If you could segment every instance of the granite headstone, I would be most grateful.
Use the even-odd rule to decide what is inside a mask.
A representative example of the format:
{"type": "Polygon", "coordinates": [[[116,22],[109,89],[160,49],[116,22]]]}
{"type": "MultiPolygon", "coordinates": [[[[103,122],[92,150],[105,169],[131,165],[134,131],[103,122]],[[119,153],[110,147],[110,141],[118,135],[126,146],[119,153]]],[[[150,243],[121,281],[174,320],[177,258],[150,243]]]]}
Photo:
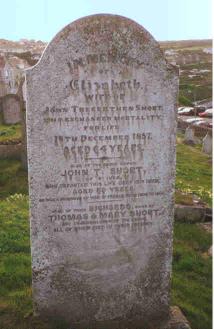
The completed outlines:
{"type": "Polygon", "coordinates": [[[212,154],[212,131],[210,130],[208,130],[206,136],[203,138],[202,151],[207,154],[210,155],[212,154]]]}
{"type": "Polygon", "coordinates": [[[19,97],[15,95],[11,94],[3,97],[1,103],[2,103],[3,117],[3,122],[6,124],[15,124],[20,122],[21,120],[21,107],[19,97]]]}
{"type": "Polygon", "coordinates": [[[157,43],[145,29],[130,19],[119,16],[102,14],[82,18],[67,26],[50,42],[38,64],[26,72],[27,104],[27,128],[30,194],[33,289],[35,313],[65,320],[76,328],[145,328],[165,320],[168,316],[172,252],[173,204],[175,165],[176,107],[178,85],[178,73],[176,68],[167,63],[157,43]]]}

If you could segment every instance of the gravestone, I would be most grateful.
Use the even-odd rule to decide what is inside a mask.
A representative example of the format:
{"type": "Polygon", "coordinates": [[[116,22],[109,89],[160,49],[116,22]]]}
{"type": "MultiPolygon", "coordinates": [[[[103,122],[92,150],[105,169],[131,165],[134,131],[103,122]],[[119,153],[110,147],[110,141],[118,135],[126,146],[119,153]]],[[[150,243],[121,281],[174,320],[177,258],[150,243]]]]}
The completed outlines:
{"type": "Polygon", "coordinates": [[[38,64],[26,72],[27,102],[27,128],[30,198],[33,286],[35,313],[65,320],[76,328],[147,328],[167,319],[169,311],[169,293],[172,253],[173,203],[175,166],[176,99],[178,87],[178,71],[166,62],[158,44],[144,28],[133,21],[123,17],[111,15],[96,15],[83,18],[67,26],[50,42],[38,64]]]}
{"type": "Polygon", "coordinates": [[[210,130],[208,130],[206,136],[203,138],[202,151],[207,154],[210,155],[212,154],[212,131],[210,130]]]}
{"type": "Polygon", "coordinates": [[[21,107],[19,99],[16,95],[10,94],[11,95],[6,95],[6,96],[2,98],[2,104],[3,118],[3,122],[6,124],[15,124],[20,122],[21,120],[21,107]]]}
{"type": "Polygon", "coordinates": [[[185,131],[185,135],[184,137],[185,143],[190,144],[195,144],[200,143],[200,139],[199,138],[195,136],[195,127],[192,127],[191,125],[187,127],[185,131]]]}

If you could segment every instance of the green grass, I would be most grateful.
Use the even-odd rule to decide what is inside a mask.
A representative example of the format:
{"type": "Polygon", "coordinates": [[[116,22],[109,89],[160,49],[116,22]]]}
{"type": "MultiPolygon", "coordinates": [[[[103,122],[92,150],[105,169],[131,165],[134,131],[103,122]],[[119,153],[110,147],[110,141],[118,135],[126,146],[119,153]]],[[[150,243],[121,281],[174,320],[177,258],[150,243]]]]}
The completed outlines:
{"type": "Polygon", "coordinates": [[[212,99],[212,63],[205,61],[206,62],[201,62],[189,64],[185,64],[180,67],[183,71],[180,76],[179,93],[179,100],[180,104],[187,105],[192,102],[196,100],[200,100],[209,98],[212,99]],[[188,77],[194,73],[190,71],[194,69],[201,70],[209,70],[209,72],[201,73],[197,72],[194,77],[188,77]]]}
{"type": "Polygon", "coordinates": [[[5,142],[3,143],[12,141],[13,142],[20,141],[21,139],[22,134],[21,133],[21,126],[20,124],[16,124],[14,125],[0,125],[0,143],[5,142]]]}
{"type": "Polygon", "coordinates": [[[23,316],[32,309],[31,300],[31,294],[30,290],[31,282],[30,257],[29,225],[28,220],[28,207],[27,196],[26,196],[16,194],[0,202],[0,283],[0,315],[4,317],[4,313],[9,311],[16,312],[18,316],[22,314],[23,316]]]}
{"type": "MultiPolygon", "coordinates": [[[[179,96],[179,100],[183,101],[186,98],[190,103],[195,101],[199,101],[203,99],[211,99],[212,95],[212,86],[211,84],[207,85],[203,85],[193,88],[192,86],[194,85],[190,84],[186,84],[180,87],[179,96]]],[[[183,104],[186,105],[188,104],[183,104]]]]}
{"type": "Polygon", "coordinates": [[[180,105],[187,106],[192,106],[193,104],[191,100],[189,98],[182,95],[179,95],[179,100],[178,100],[180,105]]]}
{"type": "Polygon", "coordinates": [[[194,63],[181,65],[181,69],[186,69],[190,70],[195,69],[208,69],[212,70],[212,62],[197,62],[199,63],[194,63]]]}
{"type": "MultiPolygon", "coordinates": [[[[31,271],[28,210],[28,200],[27,196],[17,194],[0,201],[0,291],[0,322],[2,325],[1,329],[35,329],[65,328],[59,324],[48,324],[32,317],[31,271]]],[[[176,305],[180,307],[191,323],[193,329],[211,329],[211,282],[212,273],[211,258],[203,256],[210,246],[212,241],[211,234],[204,231],[196,225],[180,223],[175,225],[174,236],[174,253],[172,287],[172,305],[176,305]]]]}
{"type": "Polygon", "coordinates": [[[180,307],[190,322],[193,329],[212,329],[212,260],[210,256],[205,256],[207,251],[212,243],[212,238],[211,233],[206,232],[197,226],[192,224],[186,224],[176,223],[174,229],[174,245],[173,266],[172,289],[172,304],[180,307]]]}
{"type": "Polygon", "coordinates": [[[182,191],[178,190],[176,190],[175,193],[175,200],[176,204],[185,205],[190,205],[188,206],[194,205],[194,199],[193,194],[189,193],[183,193],[182,191]]]}
{"type": "Polygon", "coordinates": [[[201,152],[200,147],[186,145],[181,142],[182,138],[178,138],[177,149],[177,154],[176,177],[176,188],[184,193],[192,193],[198,196],[199,198],[210,206],[212,205],[212,169],[211,158],[205,154],[201,152]]]}
{"type": "Polygon", "coordinates": [[[8,160],[4,159],[6,160],[0,160],[0,199],[2,199],[10,195],[17,193],[28,194],[28,190],[27,175],[26,171],[22,169],[20,161],[16,160],[8,160]]]}
{"type": "Polygon", "coordinates": [[[61,328],[58,326],[51,326],[44,322],[32,318],[32,303],[31,280],[31,266],[30,249],[29,226],[28,203],[28,196],[20,194],[16,194],[0,201],[0,329],[38,329],[61,328]]]}

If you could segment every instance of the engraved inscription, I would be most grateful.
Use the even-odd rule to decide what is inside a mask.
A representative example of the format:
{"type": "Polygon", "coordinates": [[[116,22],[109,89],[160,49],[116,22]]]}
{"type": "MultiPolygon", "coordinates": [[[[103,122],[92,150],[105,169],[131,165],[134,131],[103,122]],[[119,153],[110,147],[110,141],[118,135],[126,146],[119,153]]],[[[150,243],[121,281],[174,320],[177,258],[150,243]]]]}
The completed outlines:
{"type": "Polygon", "coordinates": [[[169,285],[172,248],[173,193],[174,185],[177,79],[175,69],[166,62],[157,43],[145,29],[129,19],[115,15],[95,15],[80,19],[64,28],[49,44],[37,65],[26,71],[27,109],[27,130],[31,226],[33,289],[36,314],[64,320],[70,327],[83,329],[107,327],[147,328],[149,324],[152,328],[163,327],[161,320],[167,318],[169,307],[169,285]]]}

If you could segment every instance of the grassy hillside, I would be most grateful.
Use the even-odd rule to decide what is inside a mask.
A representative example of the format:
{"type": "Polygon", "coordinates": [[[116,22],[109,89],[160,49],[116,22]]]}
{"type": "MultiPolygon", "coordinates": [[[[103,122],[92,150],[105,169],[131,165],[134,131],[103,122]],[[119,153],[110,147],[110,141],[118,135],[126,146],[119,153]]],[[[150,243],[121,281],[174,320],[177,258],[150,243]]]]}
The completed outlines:
{"type": "Polygon", "coordinates": [[[194,147],[183,143],[184,139],[182,135],[180,134],[177,139],[177,150],[176,173],[176,199],[177,203],[182,203],[186,199],[190,199],[191,194],[198,196],[203,202],[207,204],[211,207],[212,205],[212,161],[211,157],[201,152],[201,146],[196,146],[194,147]],[[182,200],[179,192],[182,192],[183,197],[182,200]]]}
{"type": "Polygon", "coordinates": [[[160,42],[160,46],[165,53],[166,58],[170,62],[176,63],[180,68],[180,89],[179,98],[180,104],[186,105],[190,105],[195,101],[206,99],[211,99],[212,95],[212,55],[210,52],[212,48],[212,40],[185,40],[183,41],[160,42]]]}

